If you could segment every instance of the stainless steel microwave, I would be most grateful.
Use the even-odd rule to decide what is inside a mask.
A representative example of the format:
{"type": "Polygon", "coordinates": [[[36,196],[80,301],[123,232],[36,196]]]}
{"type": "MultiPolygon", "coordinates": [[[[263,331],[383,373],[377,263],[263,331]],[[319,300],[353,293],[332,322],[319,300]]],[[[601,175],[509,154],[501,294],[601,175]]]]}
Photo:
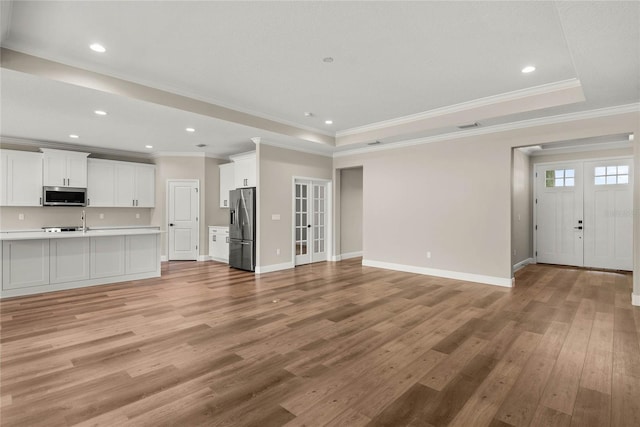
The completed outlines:
{"type": "Polygon", "coordinates": [[[86,194],[86,188],[60,187],[53,187],[45,186],[43,189],[43,206],[86,206],[87,199],[86,194]]]}

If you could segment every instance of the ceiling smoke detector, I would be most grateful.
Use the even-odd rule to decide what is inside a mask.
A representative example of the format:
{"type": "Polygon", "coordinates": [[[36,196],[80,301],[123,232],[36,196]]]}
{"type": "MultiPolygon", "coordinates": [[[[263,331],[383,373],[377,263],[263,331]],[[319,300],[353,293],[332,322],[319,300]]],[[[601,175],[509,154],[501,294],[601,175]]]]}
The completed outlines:
{"type": "Polygon", "coordinates": [[[460,125],[459,124],[458,129],[463,129],[461,130],[475,128],[480,126],[478,122],[475,122],[470,124],[460,125]]]}
{"type": "Polygon", "coordinates": [[[196,147],[201,148],[203,148],[207,146],[207,144],[197,144],[196,147]]]}

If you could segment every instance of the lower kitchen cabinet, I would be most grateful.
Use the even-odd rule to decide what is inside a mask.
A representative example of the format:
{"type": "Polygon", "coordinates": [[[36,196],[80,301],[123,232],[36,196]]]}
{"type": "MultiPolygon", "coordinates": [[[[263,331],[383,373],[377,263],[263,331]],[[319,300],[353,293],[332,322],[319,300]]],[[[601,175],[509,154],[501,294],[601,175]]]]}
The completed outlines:
{"type": "Polygon", "coordinates": [[[48,285],[50,281],[49,260],[49,239],[39,240],[2,241],[2,285],[3,289],[16,289],[44,285],[48,285]]]}
{"type": "Polygon", "coordinates": [[[209,226],[209,256],[214,260],[222,262],[229,262],[229,227],[221,226],[209,226]]]}
{"type": "Polygon", "coordinates": [[[68,239],[52,239],[50,242],[50,284],[76,281],[90,279],[90,250],[89,239],[85,238],[70,238],[68,239]]]}
{"type": "Polygon", "coordinates": [[[125,270],[126,274],[130,274],[154,272],[157,268],[158,256],[156,251],[150,249],[156,246],[157,235],[134,235],[132,236],[126,236],[125,245],[125,270]]]}
{"type": "Polygon", "coordinates": [[[91,278],[98,278],[125,275],[125,240],[124,236],[108,236],[106,237],[93,237],[90,239],[91,269],[91,278]]]}

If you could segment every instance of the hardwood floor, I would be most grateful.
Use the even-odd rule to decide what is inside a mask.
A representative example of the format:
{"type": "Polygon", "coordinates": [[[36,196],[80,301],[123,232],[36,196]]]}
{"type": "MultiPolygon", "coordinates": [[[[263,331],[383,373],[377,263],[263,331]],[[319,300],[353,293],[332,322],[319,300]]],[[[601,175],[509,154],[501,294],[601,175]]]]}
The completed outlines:
{"type": "Polygon", "coordinates": [[[365,267],[354,260],[306,266],[256,277],[215,262],[177,262],[165,264],[161,278],[11,299],[1,301],[1,425],[6,426],[189,426],[193,425],[278,426],[326,425],[333,426],[640,426],[640,308],[630,305],[631,275],[531,264],[517,274],[516,288],[510,289],[365,267]]]}

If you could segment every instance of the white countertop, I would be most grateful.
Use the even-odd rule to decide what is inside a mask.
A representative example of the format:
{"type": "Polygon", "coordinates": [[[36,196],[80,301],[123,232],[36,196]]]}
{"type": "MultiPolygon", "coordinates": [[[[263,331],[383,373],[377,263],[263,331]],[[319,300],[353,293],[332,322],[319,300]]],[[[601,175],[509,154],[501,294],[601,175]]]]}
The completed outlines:
{"type": "Polygon", "coordinates": [[[82,231],[68,232],[57,232],[29,231],[6,231],[0,232],[0,241],[13,240],[55,239],[64,238],[98,237],[131,235],[158,234],[163,232],[156,228],[150,228],[111,228],[91,229],[83,233],[82,231]]]}

